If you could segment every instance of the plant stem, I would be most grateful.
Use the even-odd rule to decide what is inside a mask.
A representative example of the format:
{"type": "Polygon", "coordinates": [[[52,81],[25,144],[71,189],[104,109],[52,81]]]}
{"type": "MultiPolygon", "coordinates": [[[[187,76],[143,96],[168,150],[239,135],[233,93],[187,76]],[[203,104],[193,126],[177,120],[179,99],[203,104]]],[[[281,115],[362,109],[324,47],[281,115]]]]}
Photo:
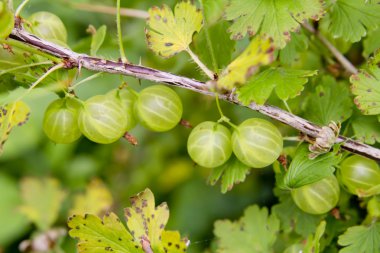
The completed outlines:
{"type": "Polygon", "coordinates": [[[21,100],[22,98],[28,94],[40,83],[52,73],[55,71],[64,67],[64,64],[62,63],[60,63],[51,68],[38,79],[27,89],[25,93],[20,96],[17,100],[21,100]]]}
{"type": "Polygon", "coordinates": [[[92,80],[102,75],[104,73],[100,72],[97,72],[99,73],[96,73],[84,79],[73,85],[69,87],[70,90],[74,90],[80,85],[84,83],[92,80]]]}
{"type": "Polygon", "coordinates": [[[24,0],[18,7],[15,12],[15,16],[18,17],[19,17],[22,10],[29,1],[30,0],[24,0]]]}
{"type": "Polygon", "coordinates": [[[207,68],[207,66],[203,64],[203,62],[199,59],[197,55],[192,52],[190,48],[187,48],[186,50],[189,54],[194,62],[198,65],[203,72],[212,80],[214,79],[214,72],[213,72],[207,68]]]}
{"type": "MultiPolygon", "coordinates": [[[[10,36],[15,40],[21,41],[20,43],[35,47],[36,49],[55,56],[69,62],[72,69],[80,66],[86,69],[99,72],[103,72],[120,75],[131,76],[139,79],[143,79],[187,89],[204,95],[215,96],[216,94],[210,90],[207,84],[193,79],[146,67],[140,65],[128,64],[124,64],[119,62],[93,57],[87,55],[74,52],[69,49],[60,46],[32,35],[25,31],[19,28],[14,28],[10,36]]],[[[238,100],[236,95],[224,94],[220,94],[219,98],[234,104],[251,109],[278,121],[288,125],[311,137],[316,138],[320,132],[322,128],[317,125],[298,116],[270,105],[260,105],[255,103],[245,106],[238,100]]],[[[380,149],[350,139],[341,135],[334,142],[340,143],[342,148],[351,152],[365,156],[372,159],[380,161],[380,149]]]]}
{"type": "Polygon", "coordinates": [[[358,70],[344,55],[325,37],[321,33],[308,23],[304,22],[302,25],[304,28],[316,36],[327,48],[334,56],[347,71],[352,74],[357,74],[358,70]]]}
{"type": "Polygon", "coordinates": [[[292,113],[291,109],[288,104],[286,100],[282,100],[286,108],[289,113],[292,113]]]}
{"type": "MultiPolygon", "coordinates": [[[[80,10],[91,12],[102,13],[104,14],[117,15],[118,12],[116,7],[101,5],[97,5],[82,3],[71,3],[70,1],[70,5],[74,8],[80,10]]],[[[121,16],[138,18],[143,19],[145,19],[149,17],[149,15],[147,11],[141,10],[124,8],[120,8],[120,14],[121,16]]]]}
{"type": "Polygon", "coordinates": [[[216,103],[219,113],[221,117],[218,121],[219,122],[224,122],[228,124],[233,128],[236,130],[238,130],[238,127],[230,121],[230,119],[224,115],[220,105],[219,98],[219,97],[218,93],[215,93],[215,97],[216,103]]]}
{"type": "Polygon", "coordinates": [[[13,0],[8,0],[7,2],[8,8],[9,10],[13,12],[13,0]]]}
{"type": "Polygon", "coordinates": [[[54,62],[58,62],[62,60],[60,59],[55,57],[50,54],[45,53],[37,49],[19,41],[10,39],[0,39],[0,44],[6,44],[23,50],[30,53],[42,56],[54,62]]]}
{"type": "MultiPolygon", "coordinates": [[[[213,44],[210,37],[209,31],[207,26],[208,26],[206,18],[205,18],[204,19],[204,29],[203,27],[205,34],[206,40],[209,52],[210,52],[213,68],[213,69],[216,73],[218,70],[218,66],[215,55],[213,44]]],[[[203,4],[204,0],[201,0],[199,1],[200,3],[203,15],[205,17],[204,11],[204,6],[203,8],[204,2],[203,4]]]]}
{"type": "Polygon", "coordinates": [[[123,63],[128,63],[128,61],[125,54],[122,38],[121,26],[120,11],[120,0],[117,0],[117,15],[116,13],[117,19],[117,26],[118,40],[120,53],[121,59],[123,63]]]}
{"type": "Polygon", "coordinates": [[[53,64],[53,62],[51,61],[46,61],[44,62],[40,62],[24,65],[12,68],[6,69],[2,71],[0,71],[0,76],[5,74],[8,73],[18,70],[28,68],[42,65],[46,65],[53,64]]]}

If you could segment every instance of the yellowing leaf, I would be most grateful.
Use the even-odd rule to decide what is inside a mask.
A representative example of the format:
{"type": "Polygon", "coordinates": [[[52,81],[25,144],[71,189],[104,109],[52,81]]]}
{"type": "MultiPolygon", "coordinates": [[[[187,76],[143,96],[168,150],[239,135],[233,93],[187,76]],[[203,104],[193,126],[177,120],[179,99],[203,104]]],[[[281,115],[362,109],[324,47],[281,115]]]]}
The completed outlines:
{"type": "Polygon", "coordinates": [[[10,133],[14,127],[23,125],[28,119],[30,113],[30,109],[29,108],[24,102],[20,101],[15,101],[17,102],[10,103],[4,106],[0,106],[0,153],[2,152],[4,144],[8,138],[10,133]]]}
{"type": "Polygon", "coordinates": [[[60,208],[65,195],[64,191],[61,189],[60,184],[56,179],[50,178],[39,179],[35,178],[24,178],[21,182],[21,191],[23,203],[20,207],[20,211],[26,215],[32,223],[33,222],[40,230],[45,231],[49,229],[57,219],[60,208]]]}
{"type": "Polygon", "coordinates": [[[264,39],[260,37],[256,37],[256,38],[252,40],[248,47],[231,63],[228,66],[223,72],[217,83],[218,88],[222,88],[230,90],[239,84],[243,84],[247,81],[249,77],[256,73],[261,65],[265,65],[269,64],[274,60],[273,53],[273,48],[271,43],[269,39],[264,39]]]}
{"type": "Polygon", "coordinates": [[[83,215],[87,213],[92,214],[99,215],[110,209],[113,202],[112,195],[102,181],[97,179],[93,179],[87,187],[85,194],[78,194],[74,199],[74,207],[69,211],[70,215],[83,215]]]}
{"type": "Polygon", "coordinates": [[[189,1],[184,1],[177,4],[173,13],[171,9],[166,5],[164,5],[160,8],[155,6],[149,10],[149,17],[147,23],[146,38],[147,36],[148,46],[157,54],[166,58],[170,57],[180,52],[188,49],[189,45],[192,41],[192,37],[195,32],[199,32],[203,26],[202,22],[203,18],[202,13],[189,1]]]}
{"type": "Polygon", "coordinates": [[[188,240],[186,238],[182,239],[177,231],[164,231],[169,215],[169,211],[165,202],[156,208],[153,193],[148,189],[131,198],[131,207],[125,209],[128,230],[114,213],[107,214],[101,219],[96,216],[91,214],[84,215],[75,215],[69,218],[68,226],[72,229],[68,232],[70,236],[79,239],[78,247],[79,253],[105,253],[109,252],[130,253],[175,253],[186,252],[188,240]]]}

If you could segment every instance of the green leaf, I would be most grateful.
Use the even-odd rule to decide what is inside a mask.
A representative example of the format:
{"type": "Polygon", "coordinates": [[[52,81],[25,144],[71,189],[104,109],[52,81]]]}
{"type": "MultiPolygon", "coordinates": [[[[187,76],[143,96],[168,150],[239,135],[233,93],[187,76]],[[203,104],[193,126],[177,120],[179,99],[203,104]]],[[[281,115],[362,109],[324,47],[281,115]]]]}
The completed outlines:
{"type": "Polygon", "coordinates": [[[309,43],[308,38],[302,31],[298,33],[291,33],[292,39],[286,46],[286,47],[281,50],[280,49],[279,58],[281,64],[290,65],[300,57],[300,53],[302,53],[306,51],[309,45],[307,44],[309,43]]]}
{"type": "Polygon", "coordinates": [[[19,209],[24,214],[28,217],[30,221],[34,223],[39,229],[43,231],[47,231],[54,223],[58,217],[59,212],[63,201],[65,197],[65,192],[61,188],[60,183],[56,179],[50,178],[36,179],[38,178],[24,178],[21,182],[21,191],[23,202],[19,209]]]}
{"type": "Polygon", "coordinates": [[[280,222],[274,214],[268,215],[268,210],[264,207],[260,209],[256,204],[247,208],[244,213],[244,216],[237,221],[233,222],[227,220],[221,221],[217,221],[214,226],[214,233],[217,239],[217,248],[216,252],[221,253],[228,253],[232,252],[237,253],[264,253],[273,252],[272,248],[280,228],[280,222]]]}
{"type": "Polygon", "coordinates": [[[296,205],[292,199],[289,191],[279,190],[277,187],[274,192],[279,199],[280,203],[273,206],[272,211],[280,220],[282,230],[288,233],[293,231],[302,236],[305,237],[315,232],[316,229],[323,216],[319,215],[314,215],[308,214],[299,209],[296,205]]]}
{"type": "Polygon", "coordinates": [[[14,16],[12,12],[7,8],[7,4],[3,1],[0,1],[0,38],[5,39],[3,38],[7,38],[12,31],[14,27],[14,16]]]}
{"type": "Polygon", "coordinates": [[[310,152],[307,144],[302,144],[297,150],[295,156],[290,165],[288,170],[285,175],[284,180],[284,184],[287,188],[294,189],[309,184],[311,184],[329,176],[333,175],[334,171],[335,171],[334,166],[337,165],[340,160],[340,156],[338,156],[332,152],[327,153],[319,156],[312,160],[310,160],[308,156],[310,152]]]}
{"type": "Polygon", "coordinates": [[[354,101],[358,108],[366,115],[375,115],[380,114],[380,68],[377,66],[380,62],[380,50],[376,52],[374,57],[369,60],[368,65],[368,71],[362,70],[357,74],[351,76],[350,80],[352,84],[352,93],[356,96],[354,101]]]}
{"type": "Polygon", "coordinates": [[[169,212],[167,205],[164,203],[156,207],[154,197],[150,189],[146,190],[131,198],[131,207],[125,209],[125,216],[128,229],[125,227],[114,213],[110,213],[105,215],[102,220],[94,215],[75,215],[70,218],[68,224],[70,228],[69,235],[79,239],[78,248],[80,253],[106,253],[112,251],[123,253],[145,253],[149,252],[162,253],[173,253],[186,252],[188,239],[181,239],[179,233],[174,231],[163,231],[168,220],[169,212]]]}
{"type": "Polygon", "coordinates": [[[369,31],[367,35],[363,41],[363,56],[366,58],[368,58],[370,54],[374,53],[376,50],[380,48],[380,29],[378,29],[374,31],[369,31]]]}
{"type": "Polygon", "coordinates": [[[231,190],[235,185],[245,181],[246,177],[250,172],[250,167],[240,162],[236,157],[232,157],[223,165],[213,169],[209,178],[209,183],[214,186],[221,176],[221,192],[224,193],[231,190]]]}
{"type": "Polygon", "coordinates": [[[97,52],[103,43],[106,35],[107,27],[104,25],[103,25],[97,29],[97,31],[96,29],[92,35],[91,45],[90,52],[91,56],[96,56],[97,52]]]}
{"type": "Polygon", "coordinates": [[[21,213],[17,209],[21,202],[21,197],[17,182],[5,174],[0,173],[0,222],[1,226],[0,233],[0,246],[6,246],[13,242],[22,235],[27,232],[29,222],[27,218],[21,213]]]}
{"type": "Polygon", "coordinates": [[[218,81],[217,82],[217,86],[224,89],[231,90],[236,86],[246,83],[249,77],[256,73],[260,66],[270,64],[274,60],[272,43],[269,40],[258,37],[255,37],[250,43],[246,49],[232,62],[228,66],[222,73],[218,81]]]}
{"type": "Polygon", "coordinates": [[[205,16],[205,21],[207,25],[212,25],[219,21],[222,17],[224,13],[225,8],[228,2],[228,0],[198,0],[201,4],[203,10],[204,18],[205,16]]]}
{"type": "Polygon", "coordinates": [[[239,89],[238,93],[238,97],[241,102],[245,105],[249,104],[253,101],[259,104],[264,104],[274,90],[279,98],[285,101],[291,98],[293,98],[299,95],[308,81],[308,77],[316,75],[318,71],[299,70],[295,69],[275,68],[270,68],[266,70],[253,77],[246,85],[239,89]]]}
{"type": "Polygon", "coordinates": [[[349,89],[347,83],[343,82],[336,82],[335,78],[331,76],[323,76],[320,82],[321,84],[317,86],[315,90],[308,98],[306,109],[306,118],[316,123],[323,125],[328,125],[331,121],[338,122],[342,122],[346,120],[351,117],[353,109],[353,103],[351,98],[349,89]]]}
{"type": "Polygon", "coordinates": [[[324,221],[321,221],[317,228],[315,233],[313,236],[309,236],[307,243],[306,243],[304,251],[301,252],[310,253],[319,253],[320,251],[320,241],[322,237],[325,232],[326,226],[326,221],[322,220],[324,221]]]}
{"type": "Polygon", "coordinates": [[[20,126],[26,123],[29,117],[30,111],[29,107],[23,101],[17,101],[0,107],[0,153],[3,151],[4,145],[14,127],[20,126]]]}
{"type": "Polygon", "coordinates": [[[345,247],[338,252],[343,253],[369,253],[380,252],[380,223],[376,222],[378,223],[374,223],[367,227],[365,226],[355,226],[348,228],[344,234],[339,236],[338,244],[345,247]]]}
{"type": "Polygon", "coordinates": [[[203,18],[202,13],[189,1],[184,1],[178,3],[175,7],[174,14],[168,6],[164,5],[160,8],[155,6],[149,9],[149,16],[147,23],[146,35],[149,48],[153,50],[157,54],[163,57],[168,58],[182,51],[187,50],[192,41],[192,37],[195,32],[199,32],[203,26],[202,22],[203,18]]]}
{"type": "Polygon", "coordinates": [[[357,139],[365,143],[370,144],[375,144],[375,142],[380,142],[380,123],[377,118],[378,117],[372,116],[365,116],[359,115],[361,116],[357,116],[352,119],[352,126],[354,133],[355,139],[357,139]]]}
{"type": "Polygon", "coordinates": [[[228,24],[227,22],[219,22],[215,24],[210,26],[206,26],[194,39],[194,48],[195,53],[199,56],[200,60],[206,64],[206,66],[213,70],[217,73],[221,69],[228,65],[231,61],[232,55],[235,49],[235,41],[230,40],[229,36],[226,31],[228,24]]]}
{"type": "Polygon", "coordinates": [[[93,179],[89,184],[86,189],[86,193],[79,194],[74,197],[74,206],[70,209],[69,214],[72,215],[76,214],[77,215],[85,215],[86,213],[91,214],[99,215],[110,209],[113,203],[112,195],[103,182],[98,179],[93,179]]]}
{"type": "Polygon", "coordinates": [[[373,3],[368,3],[364,0],[330,0],[331,4],[329,12],[330,14],[330,19],[329,30],[334,37],[341,37],[347,41],[354,42],[360,41],[362,37],[366,36],[367,30],[374,30],[378,27],[380,20],[380,5],[373,3]]]}
{"type": "Polygon", "coordinates": [[[248,34],[251,36],[258,34],[271,38],[277,48],[284,48],[291,38],[289,33],[299,29],[301,23],[310,18],[318,20],[324,12],[323,7],[323,2],[318,0],[295,0],[291,1],[285,0],[232,0],[226,11],[226,19],[235,21],[233,25],[229,29],[232,34],[231,37],[234,39],[240,39],[244,37],[248,34]]]}

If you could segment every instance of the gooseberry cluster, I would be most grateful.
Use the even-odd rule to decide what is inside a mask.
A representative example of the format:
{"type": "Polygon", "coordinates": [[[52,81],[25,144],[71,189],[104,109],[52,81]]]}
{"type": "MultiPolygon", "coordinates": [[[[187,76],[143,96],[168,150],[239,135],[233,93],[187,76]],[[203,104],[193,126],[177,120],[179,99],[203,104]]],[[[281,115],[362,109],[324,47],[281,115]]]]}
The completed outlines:
{"type": "Polygon", "coordinates": [[[155,85],[142,90],[139,94],[131,89],[127,88],[116,89],[109,92],[107,94],[94,96],[83,102],[78,99],[69,96],[53,101],[48,107],[45,113],[43,127],[46,134],[51,140],[57,143],[70,143],[76,141],[82,134],[96,143],[105,144],[113,143],[119,139],[128,131],[135,127],[138,121],[149,130],[160,132],[169,130],[175,127],[180,121],[182,114],[182,104],[180,99],[176,93],[171,89],[162,85],[155,85]]]}
{"type": "Polygon", "coordinates": [[[273,163],[279,156],[282,151],[283,143],[281,134],[277,128],[271,123],[265,120],[257,118],[252,118],[243,122],[239,126],[235,127],[232,134],[229,129],[220,123],[207,121],[200,124],[193,129],[188,139],[187,147],[190,157],[198,164],[204,167],[213,168],[224,164],[230,157],[233,152],[239,160],[246,165],[253,168],[263,168],[273,163]]]}
{"type": "MultiPolygon", "coordinates": [[[[53,101],[46,110],[43,123],[43,128],[47,136],[56,143],[71,143],[79,139],[82,134],[92,141],[103,144],[108,144],[116,141],[139,123],[148,129],[159,132],[167,131],[173,128],[180,122],[183,110],[181,100],[173,90],[163,85],[156,85],[146,88],[139,93],[129,88],[122,88],[113,90],[105,94],[92,97],[86,101],[82,101],[70,95],[53,101]]],[[[206,168],[213,168],[221,166],[227,162],[233,154],[244,164],[252,168],[263,168],[275,162],[283,148],[283,139],[278,129],[271,123],[263,119],[253,118],[246,120],[237,126],[222,118],[218,122],[206,121],[199,124],[191,131],[187,143],[187,148],[189,155],[194,162],[206,168]],[[222,123],[229,123],[232,127],[232,131],[222,123]]],[[[291,190],[291,196],[295,204],[303,211],[312,214],[323,214],[334,208],[339,200],[341,187],[350,193],[360,197],[367,197],[377,194],[376,187],[380,187],[380,168],[375,161],[357,155],[353,155],[345,159],[338,168],[337,177],[333,175],[316,182],[291,190]]],[[[44,12],[38,12],[29,17],[26,23],[26,29],[42,38],[67,47],[67,31],[62,21],[52,13],[44,12]]],[[[5,14],[0,11],[0,15],[5,14]]]]}

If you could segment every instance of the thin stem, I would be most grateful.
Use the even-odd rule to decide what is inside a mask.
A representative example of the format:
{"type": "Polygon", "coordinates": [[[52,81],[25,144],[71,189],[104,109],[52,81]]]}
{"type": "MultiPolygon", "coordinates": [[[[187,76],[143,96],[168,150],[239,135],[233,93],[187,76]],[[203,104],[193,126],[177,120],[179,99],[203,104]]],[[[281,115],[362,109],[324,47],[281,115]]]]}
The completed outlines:
{"type": "Polygon", "coordinates": [[[55,57],[50,54],[45,53],[35,48],[25,44],[25,43],[11,39],[0,39],[0,44],[6,44],[26,51],[30,53],[42,56],[54,62],[58,62],[62,60],[60,59],[55,57]]]}
{"type": "MultiPolygon", "coordinates": [[[[211,40],[211,39],[207,25],[207,21],[208,20],[204,19],[204,26],[205,26],[204,30],[206,38],[206,40],[209,52],[210,52],[211,59],[212,61],[213,69],[215,72],[218,71],[218,66],[215,55],[213,44],[211,40]]],[[[205,16],[204,9],[203,4],[204,6],[204,0],[200,0],[201,9],[202,9],[203,16],[205,16]]]]}
{"type": "Polygon", "coordinates": [[[228,124],[233,128],[236,130],[238,130],[238,127],[230,121],[230,119],[224,115],[220,105],[219,98],[219,97],[218,93],[215,93],[215,97],[216,103],[219,113],[221,117],[218,121],[218,123],[220,122],[224,122],[228,124]]]}
{"type": "Polygon", "coordinates": [[[286,141],[292,141],[297,142],[301,141],[300,138],[301,137],[295,136],[287,136],[283,137],[283,140],[286,141]]]}
{"type": "MultiPolygon", "coordinates": [[[[101,5],[97,5],[82,3],[71,3],[70,1],[71,6],[76,9],[91,12],[102,13],[104,14],[117,15],[118,12],[116,7],[101,5]]],[[[120,14],[121,16],[137,18],[144,19],[148,18],[149,16],[148,12],[141,10],[125,8],[120,8],[120,14]]]]}
{"type": "Polygon", "coordinates": [[[0,72],[0,76],[5,74],[8,73],[18,70],[22,69],[27,68],[43,65],[47,65],[52,64],[54,63],[51,61],[44,61],[46,62],[41,62],[29,64],[16,67],[8,69],[1,71],[0,72]]]}
{"type": "Polygon", "coordinates": [[[98,72],[98,73],[92,75],[84,79],[73,85],[69,87],[70,90],[74,90],[80,85],[84,83],[92,80],[102,75],[103,74],[102,72],[98,72]]]}
{"type": "Polygon", "coordinates": [[[122,38],[121,26],[120,11],[120,0],[117,0],[117,15],[116,13],[117,19],[117,26],[118,40],[120,53],[121,59],[123,63],[128,63],[128,61],[125,54],[122,38]]]}
{"type": "Polygon", "coordinates": [[[30,0],[24,0],[18,7],[16,10],[15,15],[17,17],[19,17],[22,10],[29,1],[30,0]]]}
{"type": "Polygon", "coordinates": [[[288,104],[286,100],[282,100],[288,112],[292,113],[292,111],[288,104]]]}
{"type": "Polygon", "coordinates": [[[8,5],[8,9],[13,12],[13,0],[9,0],[7,1],[8,5]]]}
{"type": "Polygon", "coordinates": [[[60,63],[51,68],[44,74],[31,85],[26,91],[26,92],[21,95],[17,100],[21,100],[22,98],[28,94],[40,83],[52,73],[55,71],[64,67],[64,64],[62,63],[60,63]]]}
{"type": "Polygon", "coordinates": [[[334,56],[346,70],[352,74],[357,74],[358,70],[344,55],[325,37],[321,33],[308,23],[306,23],[306,22],[302,24],[304,28],[315,35],[327,48],[334,56]]]}
{"type": "Polygon", "coordinates": [[[192,52],[190,48],[187,48],[186,50],[189,54],[194,62],[198,65],[205,74],[212,80],[214,79],[214,73],[206,67],[200,59],[199,59],[197,55],[192,52]]]}

